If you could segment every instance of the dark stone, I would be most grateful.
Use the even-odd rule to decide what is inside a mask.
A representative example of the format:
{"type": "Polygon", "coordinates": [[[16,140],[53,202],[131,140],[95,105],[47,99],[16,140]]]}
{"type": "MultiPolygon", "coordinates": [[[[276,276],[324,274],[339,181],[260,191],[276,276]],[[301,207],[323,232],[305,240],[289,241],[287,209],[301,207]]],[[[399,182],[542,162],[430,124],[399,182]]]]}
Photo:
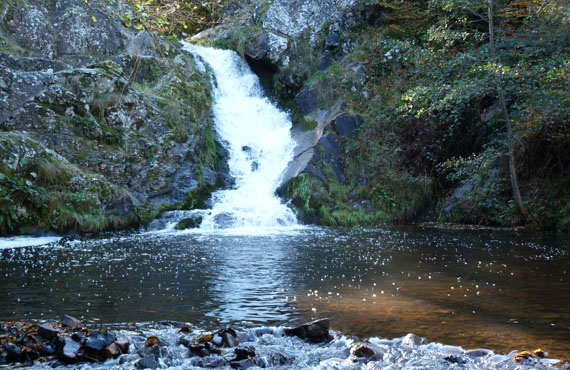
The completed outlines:
{"type": "Polygon", "coordinates": [[[269,42],[269,38],[267,33],[262,33],[254,35],[251,34],[249,35],[245,45],[244,51],[247,57],[255,60],[259,60],[266,59],[268,55],[270,49],[269,42]]]}
{"type": "Polygon", "coordinates": [[[42,228],[36,227],[22,227],[24,228],[20,228],[20,233],[24,235],[28,235],[40,237],[51,236],[56,236],[58,235],[54,233],[42,228]]]}
{"type": "Polygon", "coordinates": [[[79,354],[81,347],[81,343],[74,340],[70,338],[65,338],[63,346],[62,345],[57,353],[57,358],[62,361],[66,363],[76,363],[83,359],[79,354]]]}
{"type": "Polygon", "coordinates": [[[224,358],[220,356],[213,356],[213,357],[200,361],[200,367],[211,368],[216,368],[225,367],[229,365],[228,361],[224,358]]]}
{"type": "Polygon", "coordinates": [[[240,343],[237,339],[237,333],[231,328],[225,328],[214,333],[212,342],[217,346],[226,347],[235,347],[240,343]]]}
{"type": "Polygon", "coordinates": [[[293,328],[286,328],[284,333],[288,336],[295,336],[310,342],[320,342],[327,341],[331,339],[329,332],[329,319],[326,318],[318,320],[293,328]]]}
{"type": "Polygon", "coordinates": [[[53,339],[57,337],[58,333],[58,331],[48,324],[47,323],[42,325],[38,328],[38,332],[41,337],[48,341],[53,339]]]}
{"type": "Polygon", "coordinates": [[[121,353],[121,352],[116,344],[117,343],[113,343],[111,344],[105,348],[105,357],[108,358],[117,358],[121,353]]]}
{"type": "Polygon", "coordinates": [[[271,356],[271,361],[274,366],[282,366],[290,363],[291,361],[290,359],[280,352],[274,352],[271,356]]]}
{"type": "Polygon", "coordinates": [[[249,358],[238,361],[232,362],[231,363],[231,367],[234,369],[246,369],[257,365],[255,363],[252,359],[249,358]]]}
{"type": "Polygon", "coordinates": [[[121,353],[125,354],[129,352],[130,342],[124,339],[117,339],[115,343],[117,347],[121,353]]]}
{"type": "MultiPolygon", "coordinates": [[[[340,159],[341,147],[337,140],[333,134],[329,134],[322,136],[319,140],[319,150],[320,156],[333,170],[338,183],[343,185],[344,181],[342,173],[342,167],[340,159]]],[[[308,167],[309,172],[312,168],[316,176],[320,176],[326,184],[328,182],[318,162],[318,156],[313,156],[311,162],[312,166],[308,167]]]]}
{"type": "Polygon", "coordinates": [[[20,348],[16,345],[12,343],[8,343],[4,345],[4,349],[6,353],[6,358],[7,362],[21,362],[22,360],[22,352],[20,348]]]}
{"type": "Polygon", "coordinates": [[[109,351],[107,351],[107,347],[114,343],[115,339],[115,335],[109,332],[93,331],[87,340],[84,347],[87,354],[91,357],[99,361],[103,361],[109,358],[109,351]]]}
{"type": "Polygon", "coordinates": [[[157,369],[159,366],[159,364],[156,357],[150,354],[146,355],[135,363],[135,367],[138,369],[157,369]]]}
{"type": "Polygon", "coordinates": [[[369,345],[362,344],[362,345],[355,347],[352,352],[355,357],[360,358],[371,358],[377,355],[376,351],[368,346],[369,345]]]}
{"type": "Polygon", "coordinates": [[[32,363],[40,358],[40,354],[38,351],[27,348],[24,352],[23,350],[23,354],[26,358],[25,362],[28,362],[28,360],[32,363]]]}
{"type": "Polygon", "coordinates": [[[258,170],[259,168],[259,163],[257,161],[253,161],[251,164],[251,168],[252,172],[254,172],[258,170]]]}
{"type": "Polygon", "coordinates": [[[334,30],[328,33],[325,43],[325,44],[327,48],[334,48],[339,46],[340,42],[340,33],[336,30],[334,30]]]}
{"type": "Polygon", "coordinates": [[[61,322],[64,327],[68,327],[73,328],[81,327],[82,325],[81,321],[71,316],[64,314],[61,318],[61,322]]]}
{"type": "Polygon", "coordinates": [[[176,230],[181,230],[194,228],[198,228],[202,222],[203,221],[203,217],[199,215],[194,215],[191,217],[185,218],[179,221],[175,227],[176,230]]]}
{"type": "Polygon", "coordinates": [[[244,346],[236,348],[235,347],[234,353],[235,351],[236,356],[234,360],[231,361],[238,361],[246,359],[251,357],[255,357],[255,348],[251,346],[244,346]]]}
{"type": "Polygon", "coordinates": [[[362,126],[364,122],[363,118],[359,115],[353,115],[346,113],[341,113],[333,118],[331,123],[334,130],[337,134],[355,139],[358,137],[359,131],[362,126]]]}
{"type": "Polygon", "coordinates": [[[49,356],[55,354],[57,348],[55,344],[47,343],[43,343],[43,344],[40,349],[40,354],[43,356],[49,356]]]}
{"type": "Polygon", "coordinates": [[[72,339],[78,342],[82,342],[85,338],[86,340],[86,336],[84,332],[75,332],[77,333],[73,333],[71,337],[72,339]]]}
{"type": "Polygon", "coordinates": [[[318,104],[318,100],[316,95],[314,91],[309,87],[306,86],[296,95],[295,100],[302,114],[306,115],[317,108],[318,104]]]}
{"type": "Polygon", "coordinates": [[[326,50],[321,56],[318,63],[318,70],[326,70],[327,68],[333,64],[333,57],[330,51],[326,50]]]}
{"type": "Polygon", "coordinates": [[[487,356],[492,354],[494,353],[490,350],[486,349],[472,349],[474,350],[469,350],[465,351],[465,355],[467,356],[474,357],[480,357],[487,356]]]}
{"type": "Polygon", "coordinates": [[[444,357],[445,360],[451,363],[465,364],[466,362],[465,360],[461,358],[454,355],[449,355],[444,357]]]}

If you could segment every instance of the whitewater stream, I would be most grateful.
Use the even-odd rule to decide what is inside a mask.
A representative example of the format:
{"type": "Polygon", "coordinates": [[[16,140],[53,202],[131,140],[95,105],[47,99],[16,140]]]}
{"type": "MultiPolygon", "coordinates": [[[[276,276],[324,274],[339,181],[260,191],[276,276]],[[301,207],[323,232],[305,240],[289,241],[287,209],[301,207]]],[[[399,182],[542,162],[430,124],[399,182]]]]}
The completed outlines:
{"type": "Polygon", "coordinates": [[[206,213],[201,226],[202,229],[231,228],[264,228],[296,226],[297,222],[293,211],[276,196],[275,191],[280,184],[281,178],[293,156],[295,145],[290,132],[292,124],[287,114],[279,109],[264,96],[259,80],[237,53],[232,51],[207,48],[185,43],[185,48],[209,66],[213,70],[214,96],[213,112],[216,132],[222,143],[229,153],[228,163],[231,177],[235,180],[235,185],[230,189],[215,192],[212,197],[213,208],[206,213]]]}
{"type": "Polygon", "coordinates": [[[570,368],[562,362],[570,360],[570,244],[568,237],[527,235],[514,232],[484,231],[456,231],[408,227],[343,229],[298,225],[293,211],[274,194],[293,155],[294,143],[290,136],[291,121],[263,95],[258,80],[236,53],[188,45],[184,46],[213,73],[215,129],[229,153],[229,167],[235,182],[234,187],[214,193],[212,209],[196,211],[203,217],[201,228],[175,231],[173,226],[189,213],[171,213],[155,230],[129,235],[115,235],[96,238],[0,239],[0,321],[57,319],[65,313],[96,327],[109,327],[132,343],[129,353],[101,364],[64,365],[35,363],[34,368],[60,367],[130,369],[139,368],[147,337],[155,334],[162,342],[157,365],[162,368],[185,369],[216,367],[229,369],[234,348],[204,357],[193,356],[181,343],[230,325],[237,331],[239,342],[254,349],[254,368],[271,367],[294,369],[541,369],[570,368]],[[283,328],[326,317],[330,319],[332,341],[313,345],[295,337],[285,337],[283,328]],[[549,353],[547,357],[514,362],[516,351],[540,348],[549,353]],[[377,353],[373,358],[361,359],[353,354],[363,340],[377,353]],[[179,333],[179,322],[191,326],[193,333],[179,333]]]}

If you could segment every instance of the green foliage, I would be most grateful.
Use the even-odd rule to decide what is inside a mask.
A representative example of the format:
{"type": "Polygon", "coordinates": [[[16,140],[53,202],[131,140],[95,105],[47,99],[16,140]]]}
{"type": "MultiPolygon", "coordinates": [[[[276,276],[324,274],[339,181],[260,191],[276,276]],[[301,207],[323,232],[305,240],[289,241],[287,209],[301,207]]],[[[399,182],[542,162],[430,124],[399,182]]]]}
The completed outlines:
{"type": "Polygon", "coordinates": [[[43,208],[46,203],[46,194],[45,189],[37,185],[28,179],[20,177],[14,177],[9,174],[0,172],[0,234],[5,235],[17,228],[19,223],[32,223],[37,221],[37,213],[43,208]]]}
{"type": "Polygon", "coordinates": [[[181,35],[185,37],[194,34],[203,29],[211,27],[221,21],[221,16],[227,1],[217,0],[147,0],[143,1],[135,0],[126,0],[130,6],[130,10],[121,15],[124,24],[129,27],[133,25],[140,29],[144,29],[161,33],[171,36],[181,35]]]}

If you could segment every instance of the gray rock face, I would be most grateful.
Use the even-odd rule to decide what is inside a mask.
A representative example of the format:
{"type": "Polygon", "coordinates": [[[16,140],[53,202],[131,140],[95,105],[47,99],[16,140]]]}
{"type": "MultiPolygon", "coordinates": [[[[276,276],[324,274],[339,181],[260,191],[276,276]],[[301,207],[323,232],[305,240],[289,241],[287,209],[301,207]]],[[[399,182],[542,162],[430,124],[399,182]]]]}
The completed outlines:
{"type": "Polygon", "coordinates": [[[297,37],[306,30],[310,30],[310,35],[311,41],[315,41],[316,34],[321,31],[327,20],[340,18],[343,10],[354,4],[355,0],[276,0],[271,3],[263,22],[263,29],[269,32],[269,43],[271,59],[275,62],[279,60],[289,45],[289,39],[297,37]]]}
{"type": "Polygon", "coordinates": [[[3,19],[9,34],[21,45],[37,56],[51,59],[68,55],[77,55],[106,56],[111,55],[124,48],[128,41],[129,33],[114,19],[101,13],[113,14],[119,5],[100,0],[86,2],[74,0],[62,0],[51,2],[46,2],[42,0],[30,0],[9,2],[3,19]]]}
{"type": "MultiPolygon", "coordinates": [[[[214,187],[223,176],[220,171],[203,164],[206,150],[206,132],[211,129],[211,89],[209,75],[197,66],[192,56],[184,53],[174,45],[158,40],[147,32],[125,28],[116,14],[125,3],[121,1],[95,0],[18,0],[5,3],[0,12],[0,40],[13,55],[0,53],[0,164],[10,160],[13,146],[32,146],[22,152],[50,153],[45,158],[59,162],[73,173],[67,184],[60,184],[71,193],[88,191],[93,198],[92,204],[108,216],[127,217],[142,204],[182,203],[189,191],[199,186],[214,187]],[[158,50],[169,50],[166,59],[158,50]]],[[[220,156],[220,168],[227,170],[220,156]]]]}
{"type": "Polygon", "coordinates": [[[334,15],[340,14],[339,12],[353,4],[355,0],[276,0],[272,2],[270,7],[263,22],[263,28],[272,32],[292,37],[296,37],[306,30],[310,28],[313,33],[319,32],[322,28],[324,23],[334,15]]]}

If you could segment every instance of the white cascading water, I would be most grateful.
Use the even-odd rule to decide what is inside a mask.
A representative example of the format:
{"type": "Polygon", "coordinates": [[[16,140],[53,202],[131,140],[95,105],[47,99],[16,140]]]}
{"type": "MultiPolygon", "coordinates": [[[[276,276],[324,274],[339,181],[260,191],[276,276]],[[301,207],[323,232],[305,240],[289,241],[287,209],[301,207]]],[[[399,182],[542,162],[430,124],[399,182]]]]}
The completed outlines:
{"type": "Polygon", "coordinates": [[[235,185],[232,189],[215,192],[212,197],[213,205],[202,221],[201,229],[261,227],[265,228],[297,225],[297,220],[291,209],[281,202],[275,193],[282,176],[293,156],[295,144],[290,134],[292,124],[287,114],[276,107],[264,96],[258,78],[234,51],[207,48],[185,43],[186,50],[199,57],[211,67],[215,76],[213,111],[216,131],[229,153],[229,163],[230,174],[235,180],[235,185]]]}

